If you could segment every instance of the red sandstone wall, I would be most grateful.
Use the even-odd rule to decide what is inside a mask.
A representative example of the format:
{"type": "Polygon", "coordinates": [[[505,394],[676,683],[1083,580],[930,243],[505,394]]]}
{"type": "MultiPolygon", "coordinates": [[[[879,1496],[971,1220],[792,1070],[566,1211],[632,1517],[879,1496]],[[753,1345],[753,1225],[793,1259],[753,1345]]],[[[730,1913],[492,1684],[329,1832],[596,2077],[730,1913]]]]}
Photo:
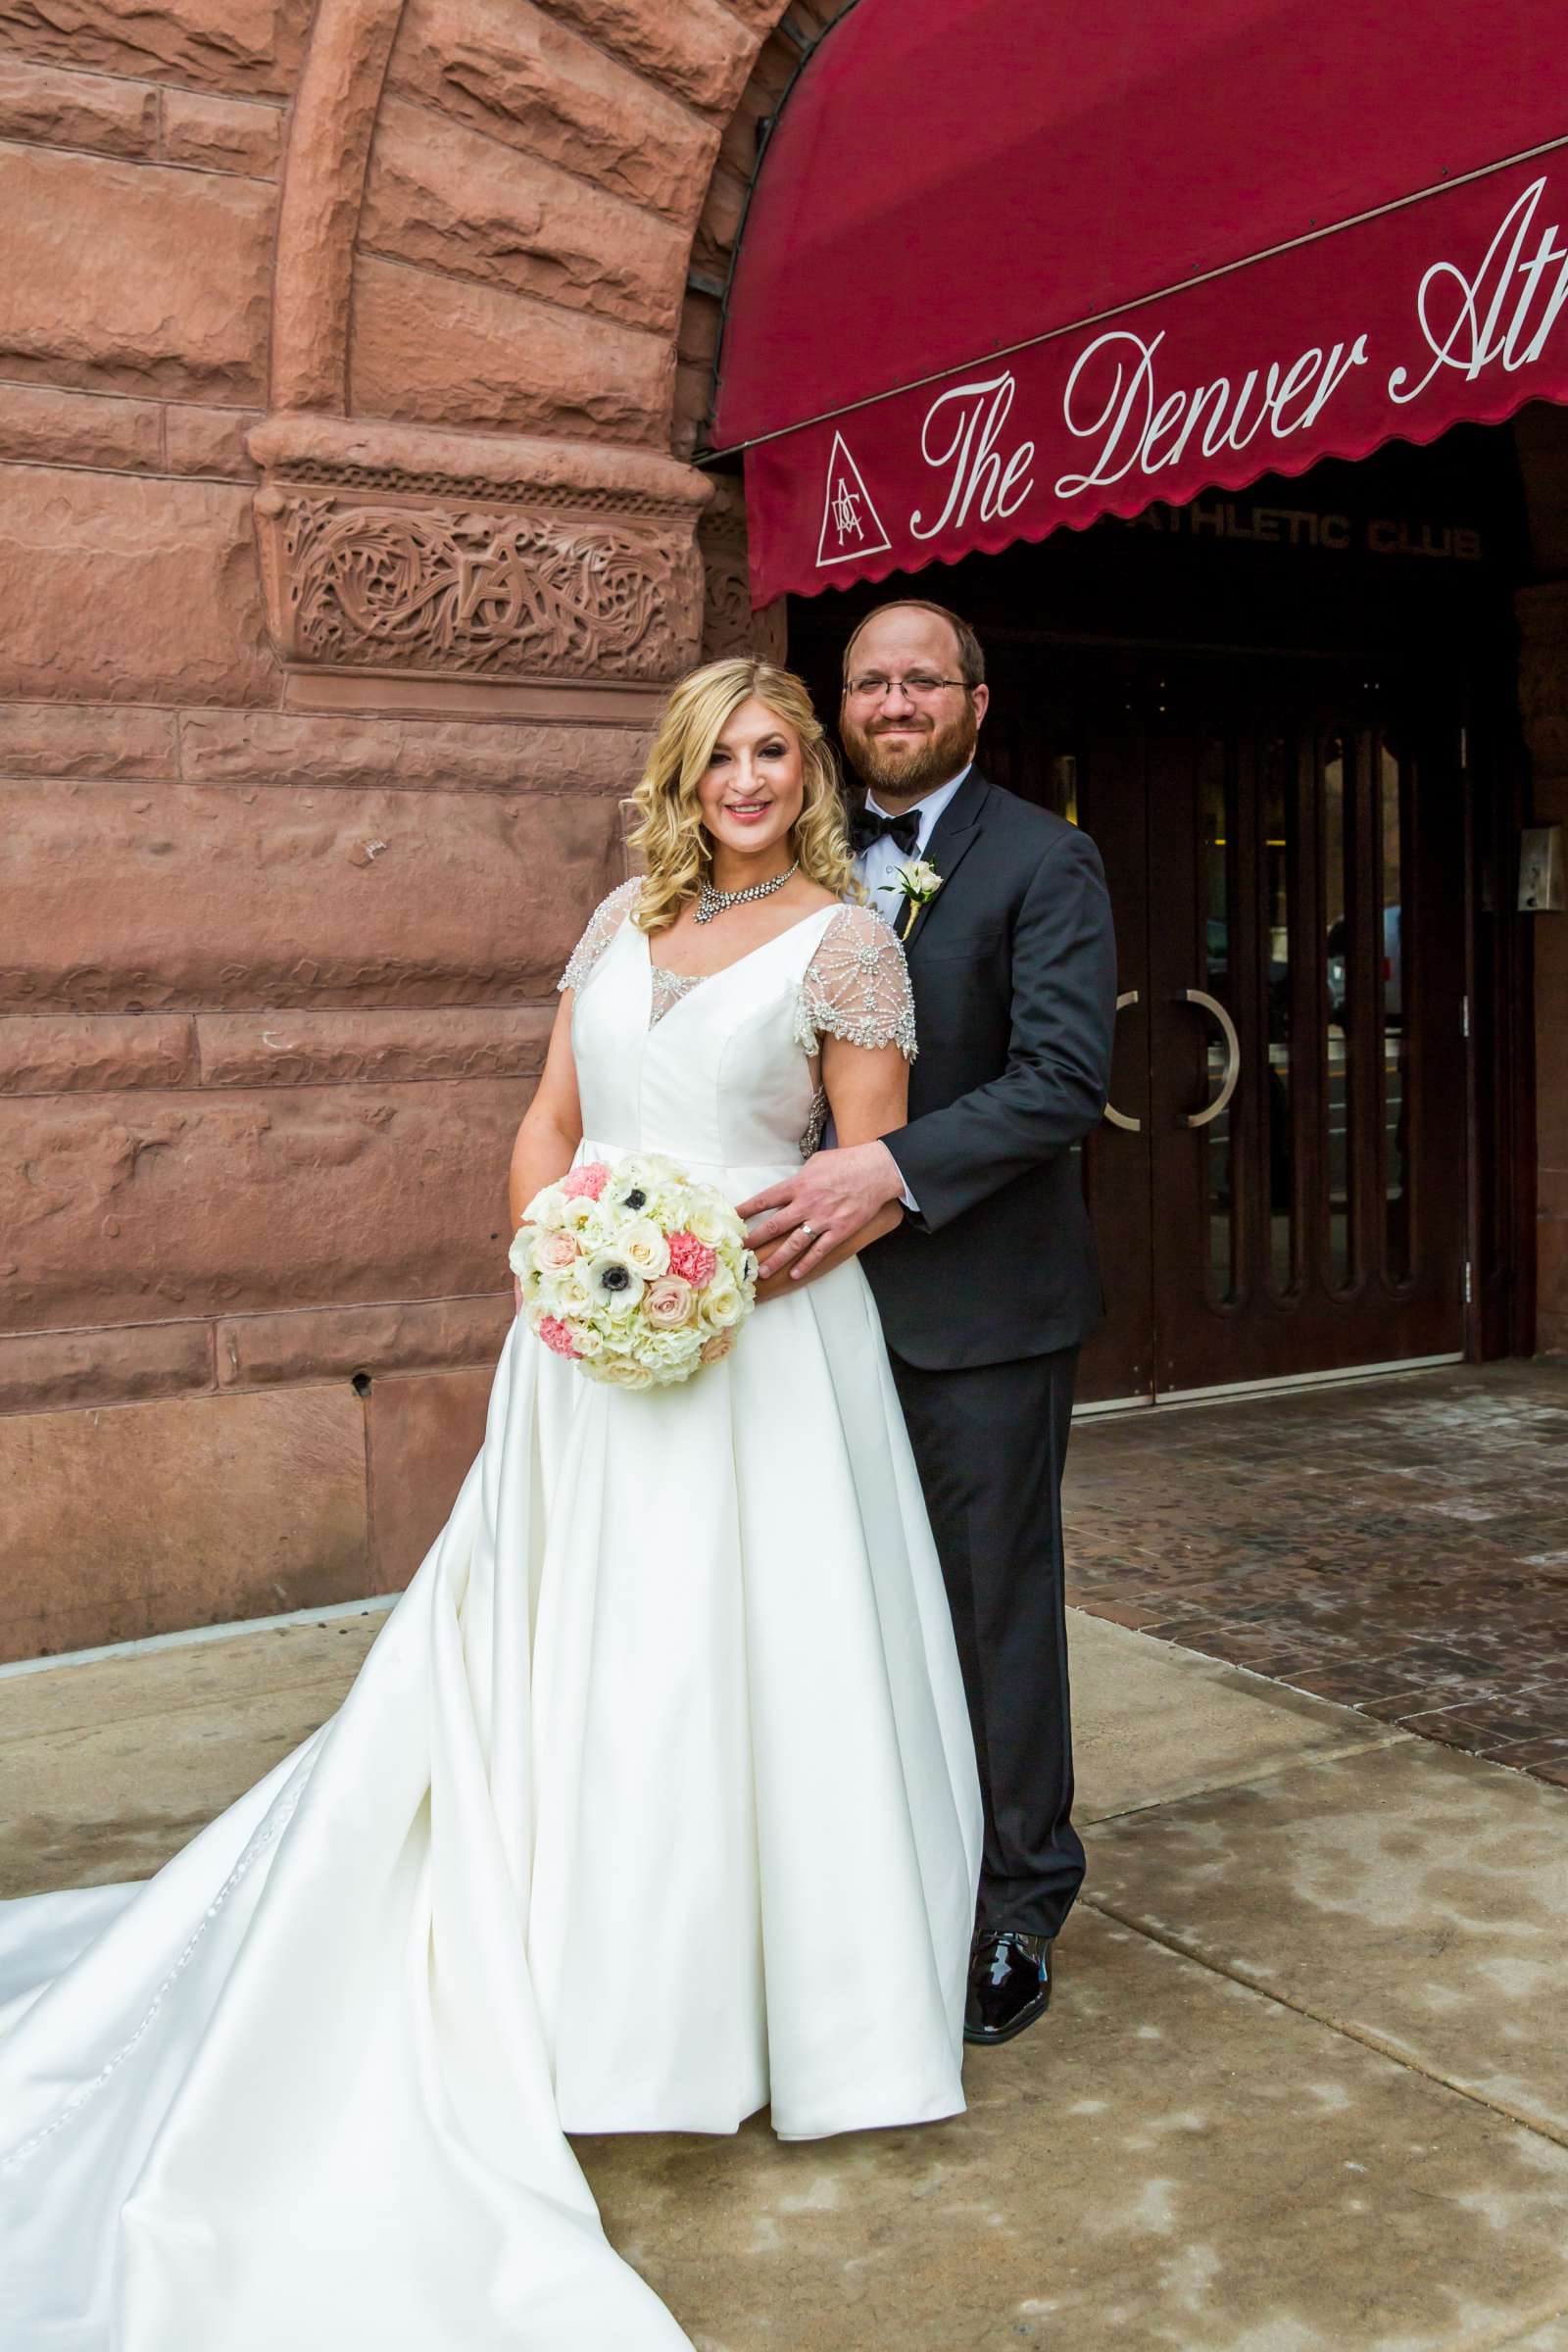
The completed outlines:
{"type": "MultiPolygon", "coordinates": [[[[0,748],[7,908],[0,944],[0,1483],[5,1518],[0,1655],[24,1654],[397,1587],[416,1563],[472,1453],[505,1312],[504,1163],[548,1030],[554,978],[588,907],[621,870],[619,800],[634,779],[658,679],[697,654],[701,604],[679,610],[625,690],[598,695],[591,629],[578,693],[512,705],[384,674],[339,708],[305,708],[282,642],[290,581],[263,573],[247,435],[279,408],[473,436],[488,497],[526,466],[522,434],[562,439],[583,483],[598,449],[688,454],[706,398],[722,272],[757,123],[797,52],[771,29],[782,0],[0,0],[0,184],[9,265],[0,278],[0,748]]],[[[746,631],[739,524],[726,491],[706,538],[719,641],[746,631]]],[[[638,521],[678,606],[680,505],[636,490],[638,521]]],[[[402,443],[376,478],[407,506],[422,481],[402,443]]],[[[447,444],[430,443],[448,503],[463,491],[447,444]]],[[[623,511],[624,467],[594,510],[623,511]]]]}

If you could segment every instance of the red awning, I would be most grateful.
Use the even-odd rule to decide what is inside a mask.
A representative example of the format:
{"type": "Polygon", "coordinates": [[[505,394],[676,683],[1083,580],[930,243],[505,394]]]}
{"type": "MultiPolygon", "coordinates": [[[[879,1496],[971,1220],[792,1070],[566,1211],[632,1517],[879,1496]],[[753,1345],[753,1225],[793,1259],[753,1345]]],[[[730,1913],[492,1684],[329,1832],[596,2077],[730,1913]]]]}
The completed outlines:
{"type": "Polygon", "coordinates": [[[755,603],[885,575],[1198,494],[1365,453],[1391,436],[1425,443],[1458,420],[1498,421],[1531,398],[1568,399],[1568,88],[1560,0],[1102,0],[1098,8],[1048,7],[1035,0],[858,0],[805,64],[769,138],[741,237],[720,357],[714,448],[745,450],[755,603]]]}

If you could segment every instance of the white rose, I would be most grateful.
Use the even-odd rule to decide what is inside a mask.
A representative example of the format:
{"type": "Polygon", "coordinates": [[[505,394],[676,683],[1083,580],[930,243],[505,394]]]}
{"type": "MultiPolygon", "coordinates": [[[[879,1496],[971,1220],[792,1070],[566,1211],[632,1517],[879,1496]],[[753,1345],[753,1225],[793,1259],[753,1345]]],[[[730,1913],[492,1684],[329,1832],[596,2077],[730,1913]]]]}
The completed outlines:
{"type": "Polygon", "coordinates": [[[647,1366],[628,1357],[617,1355],[606,1355],[594,1364],[594,1375],[608,1384],[629,1390],[645,1390],[653,1385],[654,1375],[647,1366]]]}
{"type": "Polygon", "coordinates": [[[539,1193],[526,1208],[524,1214],[529,1223],[542,1231],[560,1230],[565,1224],[565,1212],[569,1205],[557,1187],[548,1187],[539,1193]]]}
{"type": "Polygon", "coordinates": [[[532,1241],[531,1251],[533,1262],[544,1272],[558,1274],[574,1263],[579,1255],[577,1239],[564,1229],[535,1234],[532,1241]]]}
{"type": "Polygon", "coordinates": [[[741,1229],[733,1210],[718,1201],[699,1198],[692,1201],[686,1220],[686,1226],[700,1242],[710,1248],[717,1248],[727,1241],[736,1239],[741,1229]]]}
{"type": "Polygon", "coordinates": [[[720,1267],[703,1295],[702,1309],[704,1320],[712,1328],[723,1329],[738,1323],[746,1309],[746,1300],[739,1286],[727,1268],[720,1267]]]}
{"type": "Polygon", "coordinates": [[[541,1295],[549,1299],[550,1309],[563,1320],[576,1322],[588,1318],[599,1303],[599,1296],[589,1285],[586,1265],[580,1262],[540,1284],[541,1295]]]}
{"type": "Polygon", "coordinates": [[[616,1247],[631,1267],[647,1281],[656,1280],[668,1271],[669,1255],[667,1244],[659,1226],[648,1217],[638,1216],[622,1226],[616,1238],[616,1247]]]}

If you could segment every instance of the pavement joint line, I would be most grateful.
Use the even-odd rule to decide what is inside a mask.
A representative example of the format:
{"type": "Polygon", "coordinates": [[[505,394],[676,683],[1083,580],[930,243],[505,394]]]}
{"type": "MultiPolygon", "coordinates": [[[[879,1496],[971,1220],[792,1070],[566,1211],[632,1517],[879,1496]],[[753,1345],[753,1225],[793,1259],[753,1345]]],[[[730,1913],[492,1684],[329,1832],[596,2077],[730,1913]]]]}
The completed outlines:
{"type": "MultiPolygon", "coordinates": [[[[1080,1899],[1096,1913],[1259,1997],[1357,2043],[1388,2060],[1549,2143],[1568,2150],[1568,2126],[1557,2126],[1519,2113],[1516,2109],[1446,2075],[1401,2046],[1366,2028],[1319,2010],[1234,1965],[1228,1965],[1199,1949],[1175,1932],[1156,1928],[1135,1915],[1117,1908],[1103,1897],[1085,1893],[1080,1899]]],[[[1485,2346],[1499,2339],[1484,2338],[1463,2346],[1463,2352],[1485,2352],[1485,2346]]],[[[1555,2310],[1544,2317],[1557,2317],[1555,2310]]]]}
{"type": "Polygon", "coordinates": [[[0,1682],[34,1673],[140,1656],[190,1645],[227,1641],[272,1630],[330,1623],[367,1614],[388,1612],[403,1595],[400,1592],[272,1615],[172,1631],[94,1647],[0,1663],[0,1682]]]}
{"type": "Polygon", "coordinates": [[[1073,1424],[1117,1426],[1151,1419],[1157,1414],[1164,1420],[1178,1412],[1287,1401],[1297,1396],[1314,1397],[1326,1392],[1337,1394],[1350,1388],[1391,1386],[1468,1368],[1462,1355],[1448,1354],[1392,1364],[1342,1367],[1323,1373],[1255,1382],[1225,1384],[1203,1390],[1168,1392],[1154,1398],[1141,1396],[1112,1400],[1104,1404],[1074,1407],[1073,1424]]]}
{"type": "Polygon", "coordinates": [[[1348,1739],[1343,1744],[1287,1758],[1259,1770],[1257,1762],[1238,1767],[1234,1774],[1202,1782],[1197,1786],[1120,1805],[1112,1811],[1081,1816],[1086,1833],[1112,1822],[1126,1821],[1173,1804],[1182,1804],[1238,1788],[1246,1788],[1274,1780],[1286,1774],[1416,1742],[1418,1735],[1398,1729],[1390,1737],[1348,1739]]]}
{"type": "MultiPolygon", "coordinates": [[[[112,1716],[96,1722],[78,1721],[10,1730],[0,1720],[0,1752],[31,1743],[75,1740],[95,1732],[152,1722],[170,1721],[181,1715],[220,1711],[229,1725],[239,1722],[234,1702],[211,1691],[191,1698],[164,1697],[133,1709],[116,1709],[112,1716]]],[[[280,1695],[292,1696],[313,1690],[333,1694],[333,1712],[348,1695],[340,1676],[318,1671],[296,1680],[269,1682],[264,1691],[248,1695],[268,1699],[280,1695]]]]}
{"type": "Polygon", "coordinates": [[[1550,2304],[1535,2306],[1526,2315],[1513,2314],[1477,2333],[1465,2336],[1450,2347],[1450,2352],[1509,2352],[1509,2348],[1523,2344],[1542,2328],[1568,2318],[1568,2306],[1554,2296],[1550,2304]]]}

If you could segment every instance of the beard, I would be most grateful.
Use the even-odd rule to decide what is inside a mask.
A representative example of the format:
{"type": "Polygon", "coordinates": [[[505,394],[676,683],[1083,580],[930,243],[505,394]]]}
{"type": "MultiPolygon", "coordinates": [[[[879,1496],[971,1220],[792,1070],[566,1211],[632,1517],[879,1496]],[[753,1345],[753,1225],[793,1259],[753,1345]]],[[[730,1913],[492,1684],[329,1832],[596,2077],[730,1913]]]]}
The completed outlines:
{"type": "Polygon", "coordinates": [[[888,744],[883,728],[861,728],[846,716],[841,721],[841,736],[848,759],[860,780],[881,798],[916,799],[957,774],[973,759],[979,732],[967,697],[961,714],[942,725],[931,724],[929,733],[912,745],[888,744]]]}

